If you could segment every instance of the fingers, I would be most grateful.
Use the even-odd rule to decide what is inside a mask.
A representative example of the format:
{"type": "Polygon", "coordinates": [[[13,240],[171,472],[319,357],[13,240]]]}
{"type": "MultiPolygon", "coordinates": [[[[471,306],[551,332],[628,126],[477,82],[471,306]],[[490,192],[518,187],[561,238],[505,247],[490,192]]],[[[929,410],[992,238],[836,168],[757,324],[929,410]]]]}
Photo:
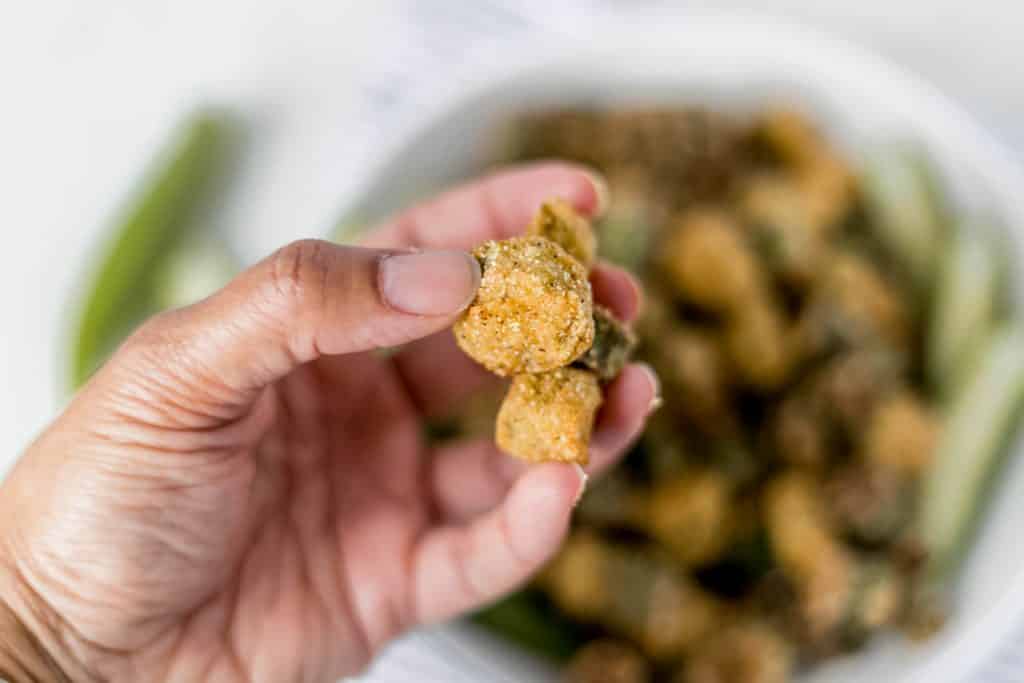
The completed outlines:
{"type": "Polygon", "coordinates": [[[256,392],[298,366],[322,355],[342,354],[402,344],[448,327],[474,296],[480,277],[479,265],[469,254],[459,251],[404,252],[341,246],[311,239],[289,245],[235,279],[225,289],[197,305],[157,317],[132,337],[120,358],[124,374],[141,376],[140,369],[153,374],[178,401],[199,407],[208,398],[214,412],[251,401],[256,392]]]}
{"type": "Polygon", "coordinates": [[[500,507],[466,526],[447,526],[428,532],[415,546],[412,563],[412,612],[419,624],[437,622],[487,603],[515,588],[541,567],[554,553],[566,535],[572,508],[584,488],[584,478],[576,466],[548,463],[530,469],[517,481],[500,507]]]}
{"type": "Polygon", "coordinates": [[[577,165],[561,162],[543,162],[511,167],[474,183],[450,191],[429,202],[406,211],[368,235],[363,242],[366,246],[383,247],[408,247],[469,249],[489,239],[503,239],[522,232],[542,202],[555,197],[562,198],[587,217],[599,215],[607,206],[607,189],[592,171],[577,165]]]}
{"type": "Polygon", "coordinates": [[[605,454],[618,454],[624,451],[641,433],[647,417],[660,405],[660,385],[656,373],[646,364],[632,363],[609,385],[604,402],[597,417],[597,424],[601,427],[595,430],[590,443],[591,456],[595,458],[609,457],[605,454]]]}
{"type": "Polygon", "coordinates": [[[618,319],[628,323],[633,322],[638,316],[642,303],[642,295],[640,287],[633,275],[624,269],[606,262],[597,263],[590,275],[594,301],[608,308],[618,319]]]}
{"type": "MultiPolygon", "coordinates": [[[[394,362],[421,413],[429,417],[445,415],[485,387],[497,383],[496,378],[467,356],[457,347],[451,334],[445,331],[409,344],[394,357],[394,362]]],[[[641,304],[641,291],[635,279],[628,271],[608,263],[598,263],[590,275],[595,300],[608,308],[622,321],[631,322],[637,317],[641,304]]]]}
{"type": "MultiPolygon", "coordinates": [[[[493,508],[505,497],[511,486],[531,467],[525,463],[501,453],[491,439],[452,444],[438,450],[434,458],[430,477],[436,508],[442,519],[459,522],[469,519],[493,508]]],[[[658,394],[657,380],[646,366],[632,363],[608,388],[605,402],[598,416],[591,442],[590,462],[586,470],[590,475],[598,475],[619,461],[628,448],[641,432],[646,418],[656,401],[658,394]]]]}

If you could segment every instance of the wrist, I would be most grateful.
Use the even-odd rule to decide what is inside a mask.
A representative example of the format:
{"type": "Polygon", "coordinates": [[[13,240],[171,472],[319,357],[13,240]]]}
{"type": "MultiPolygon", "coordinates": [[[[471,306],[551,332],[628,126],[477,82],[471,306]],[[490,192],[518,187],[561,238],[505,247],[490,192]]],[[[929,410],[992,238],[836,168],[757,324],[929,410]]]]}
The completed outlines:
{"type": "Polygon", "coordinates": [[[31,632],[8,604],[0,600],[0,681],[12,683],[64,681],[68,680],[38,639],[31,632]]]}
{"type": "MultiPolygon", "coordinates": [[[[9,541],[9,535],[1,532],[10,530],[0,528],[0,682],[7,683],[66,681],[70,680],[32,626],[30,604],[25,598],[28,592],[14,569],[13,553],[9,541]]],[[[10,519],[12,515],[0,505],[0,519],[10,519]]]]}

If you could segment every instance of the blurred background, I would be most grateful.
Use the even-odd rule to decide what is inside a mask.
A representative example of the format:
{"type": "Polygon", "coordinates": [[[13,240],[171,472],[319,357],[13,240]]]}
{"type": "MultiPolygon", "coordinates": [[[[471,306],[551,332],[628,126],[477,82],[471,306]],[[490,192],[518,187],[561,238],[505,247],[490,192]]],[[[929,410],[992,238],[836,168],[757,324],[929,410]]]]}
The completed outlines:
{"type": "MultiPolygon", "coordinates": [[[[1024,95],[1019,68],[1024,52],[1024,6],[1010,0],[891,2],[884,0],[766,0],[742,2],[655,2],[612,0],[425,2],[336,0],[296,4],[279,0],[201,2],[43,0],[6,8],[0,28],[0,71],[5,93],[0,130],[0,162],[7,234],[13,239],[0,288],[6,318],[0,338],[0,379],[8,389],[0,397],[0,452],[13,455],[45,424],[63,397],[62,343],[68,328],[66,300],[125,196],[184,113],[199,103],[222,103],[246,121],[244,167],[216,222],[245,262],[293,238],[325,234],[359,181],[360,162],[373,156],[374,141],[387,138],[407,115],[402,105],[445,82],[466,54],[495,59],[502,49],[525,49],[528,37],[550,32],[570,40],[586,40],[586,23],[608,13],[632,14],[667,8],[748,10],[789,17],[865,45],[919,73],[966,107],[1019,154],[1024,154],[1024,95]]],[[[0,456],[0,470],[12,459],[0,456]]]]}
{"type": "Polygon", "coordinates": [[[511,50],[529,50],[533,40],[587,41],[589,23],[613,16],[627,22],[650,12],[737,10],[785,17],[861,44],[922,76],[969,111],[1019,158],[1024,156],[1024,84],[1019,67],[1024,57],[1024,5],[1013,0],[934,1],[752,0],[745,2],[672,2],[613,0],[434,0],[328,0],[300,3],[277,1],[39,0],[4,9],[0,23],[0,80],[5,86],[0,118],[0,182],[8,256],[0,275],[0,383],[0,476],[66,399],[69,373],[68,338],[74,325],[72,302],[127,195],[185,114],[203,104],[223,105],[241,124],[240,165],[222,199],[206,209],[202,219],[218,226],[231,259],[247,264],[292,239],[328,234],[365,179],[360,171],[375,158],[375,150],[414,121],[417,105],[449,89],[467,62],[499,61],[511,50]]]}

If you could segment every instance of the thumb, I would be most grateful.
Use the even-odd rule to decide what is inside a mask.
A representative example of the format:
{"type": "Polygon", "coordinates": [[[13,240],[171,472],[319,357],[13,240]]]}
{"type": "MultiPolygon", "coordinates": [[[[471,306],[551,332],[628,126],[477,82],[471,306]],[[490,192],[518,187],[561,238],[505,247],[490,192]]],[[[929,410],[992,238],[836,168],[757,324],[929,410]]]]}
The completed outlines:
{"type": "MultiPolygon", "coordinates": [[[[466,252],[389,250],[342,246],[320,240],[305,240],[290,244],[235,278],[226,288],[194,306],[156,316],[132,336],[118,355],[134,356],[162,378],[172,376],[178,392],[187,386],[213,387],[220,403],[243,403],[269,384],[302,364],[324,355],[343,354],[402,344],[448,327],[473,298],[481,277],[478,262],[466,252]]],[[[110,366],[127,365],[125,371],[139,377],[139,364],[116,356],[110,366]]]]}

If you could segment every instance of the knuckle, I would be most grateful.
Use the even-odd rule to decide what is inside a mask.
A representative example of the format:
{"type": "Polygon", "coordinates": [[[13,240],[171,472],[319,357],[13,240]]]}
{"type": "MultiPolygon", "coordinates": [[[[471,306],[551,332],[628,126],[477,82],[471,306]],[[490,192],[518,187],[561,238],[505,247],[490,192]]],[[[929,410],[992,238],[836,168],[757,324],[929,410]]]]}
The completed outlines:
{"type": "Polygon", "coordinates": [[[270,282],[272,295],[285,305],[301,310],[306,310],[312,306],[321,306],[326,293],[326,285],[331,269],[329,252],[331,245],[327,241],[312,239],[305,239],[293,242],[278,250],[270,259],[270,282]]]}

